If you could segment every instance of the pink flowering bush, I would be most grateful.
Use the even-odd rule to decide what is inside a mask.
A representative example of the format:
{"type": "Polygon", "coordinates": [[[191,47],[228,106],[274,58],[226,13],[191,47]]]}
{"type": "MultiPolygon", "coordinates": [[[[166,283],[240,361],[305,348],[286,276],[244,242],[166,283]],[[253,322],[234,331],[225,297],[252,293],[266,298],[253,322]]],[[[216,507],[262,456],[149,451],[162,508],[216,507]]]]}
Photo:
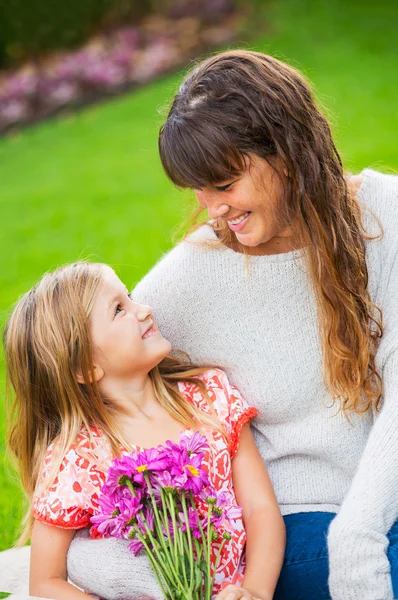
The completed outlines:
{"type": "Polygon", "coordinates": [[[234,528],[234,521],[241,516],[241,509],[236,506],[228,493],[216,491],[209,483],[203,464],[203,459],[208,446],[205,436],[195,432],[191,437],[182,433],[179,445],[168,440],[164,446],[131,453],[113,461],[100,497],[98,514],[92,517],[92,534],[129,540],[129,549],[136,555],[141,549],[145,551],[166,599],[211,600],[214,578],[225,542],[230,539],[234,528]],[[215,544],[217,550],[215,564],[211,564],[212,549],[215,544]]]}
{"type": "Polygon", "coordinates": [[[117,94],[143,83],[186,63],[189,59],[210,48],[234,40],[241,24],[232,0],[170,0],[165,6],[163,13],[150,15],[142,23],[117,28],[92,37],[81,49],[50,54],[28,62],[16,71],[0,72],[0,133],[16,127],[35,122],[63,110],[74,109],[104,97],[117,94]]]}

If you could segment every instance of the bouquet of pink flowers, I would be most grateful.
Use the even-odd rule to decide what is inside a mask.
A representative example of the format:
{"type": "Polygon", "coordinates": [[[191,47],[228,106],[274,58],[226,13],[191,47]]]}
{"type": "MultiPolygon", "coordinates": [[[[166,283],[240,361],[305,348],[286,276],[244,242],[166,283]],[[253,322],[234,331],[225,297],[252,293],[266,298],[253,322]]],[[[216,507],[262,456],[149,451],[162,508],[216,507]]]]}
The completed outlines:
{"type": "Polygon", "coordinates": [[[217,491],[210,484],[202,462],[209,447],[205,436],[196,431],[191,437],[182,433],[180,444],[168,441],[162,446],[125,455],[113,461],[99,499],[99,513],[91,518],[95,532],[103,536],[130,540],[129,549],[136,555],[141,549],[145,550],[159,584],[165,597],[170,600],[211,600],[215,575],[221,559],[223,546],[231,537],[235,519],[241,517],[241,509],[236,507],[229,493],[217,491]]]}

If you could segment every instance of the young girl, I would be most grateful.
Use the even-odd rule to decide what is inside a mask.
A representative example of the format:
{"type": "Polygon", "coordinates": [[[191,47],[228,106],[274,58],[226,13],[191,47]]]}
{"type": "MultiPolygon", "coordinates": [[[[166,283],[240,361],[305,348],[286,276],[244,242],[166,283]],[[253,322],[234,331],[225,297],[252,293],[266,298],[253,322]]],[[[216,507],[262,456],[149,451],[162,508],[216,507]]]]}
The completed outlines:
{"type": "MultiPolygon", "coordinates": [[[[237,505],[243,506],[243,521],[239,521],[217,572],[215,590],[218,600],[231,600],[241,598],[271,600],[282,564],[284,548],[284,526],[268,475],[252,438],[249,422],[258,411],[248,406],[220,369],[201,369],[169,357],[170,345],[158,330],[150,308],[134,302],[112,269],[105,265],[79,262],[45,275],[41,281],[19,301],[6,326],[4,340],[8,377],[15,394],[11,417],[9,447],[17,460],[22,483],[31,505],[27,515],[22,542],[31,537],[30,594],[55,599],[82,600],[88,596],[68,582],[67,552],[76,530],[87,528],[98,507],[98,497],[113,457],[133,449],[155,447],[169,439],[178,442],[181,430],[206,432],[210,448],[205,460],[210,481],[216,488],[231,492],[237,505]]],[[[118,581],[117,566],[107,568],[87,592],[104,597],[102,579],[114,582],[109,598],[139,598],[140,581],[151,578],[149,563],[136,560],[125,546],[124,550],[131,562],[129,582],[118,581]]]]}

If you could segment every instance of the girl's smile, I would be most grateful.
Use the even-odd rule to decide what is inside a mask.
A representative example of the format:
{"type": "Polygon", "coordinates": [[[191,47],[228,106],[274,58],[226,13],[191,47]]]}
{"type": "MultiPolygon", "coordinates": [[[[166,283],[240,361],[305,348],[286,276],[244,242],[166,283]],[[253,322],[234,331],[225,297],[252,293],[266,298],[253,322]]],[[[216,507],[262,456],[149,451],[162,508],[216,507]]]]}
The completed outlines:
{"type": "Polygon", "coordinates": [[[146,339],[150,337],[152,337],[159,334],[159,332],[153,324],[153,321],[150,321],[150,325],[149,326],[144,333],[142,337],[142,339],[146,339]]]}

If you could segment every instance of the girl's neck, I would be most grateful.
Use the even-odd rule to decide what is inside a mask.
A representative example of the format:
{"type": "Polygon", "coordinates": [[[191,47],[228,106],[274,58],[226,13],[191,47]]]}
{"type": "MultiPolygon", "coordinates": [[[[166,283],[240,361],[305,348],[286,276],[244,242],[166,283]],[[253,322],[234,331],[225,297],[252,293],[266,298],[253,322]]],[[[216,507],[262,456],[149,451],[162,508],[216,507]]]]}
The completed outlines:
{"type": "Polygon", "coordinates": [[[122,418],[130,418],[134,419],[144,415],[145,417],[149,418],[156,408],[158,404],[155,394],[153,384],[149,375],[143,375],[128,379],[114,379],[101,382],[101,393],[113,403],[122,418]]]}

